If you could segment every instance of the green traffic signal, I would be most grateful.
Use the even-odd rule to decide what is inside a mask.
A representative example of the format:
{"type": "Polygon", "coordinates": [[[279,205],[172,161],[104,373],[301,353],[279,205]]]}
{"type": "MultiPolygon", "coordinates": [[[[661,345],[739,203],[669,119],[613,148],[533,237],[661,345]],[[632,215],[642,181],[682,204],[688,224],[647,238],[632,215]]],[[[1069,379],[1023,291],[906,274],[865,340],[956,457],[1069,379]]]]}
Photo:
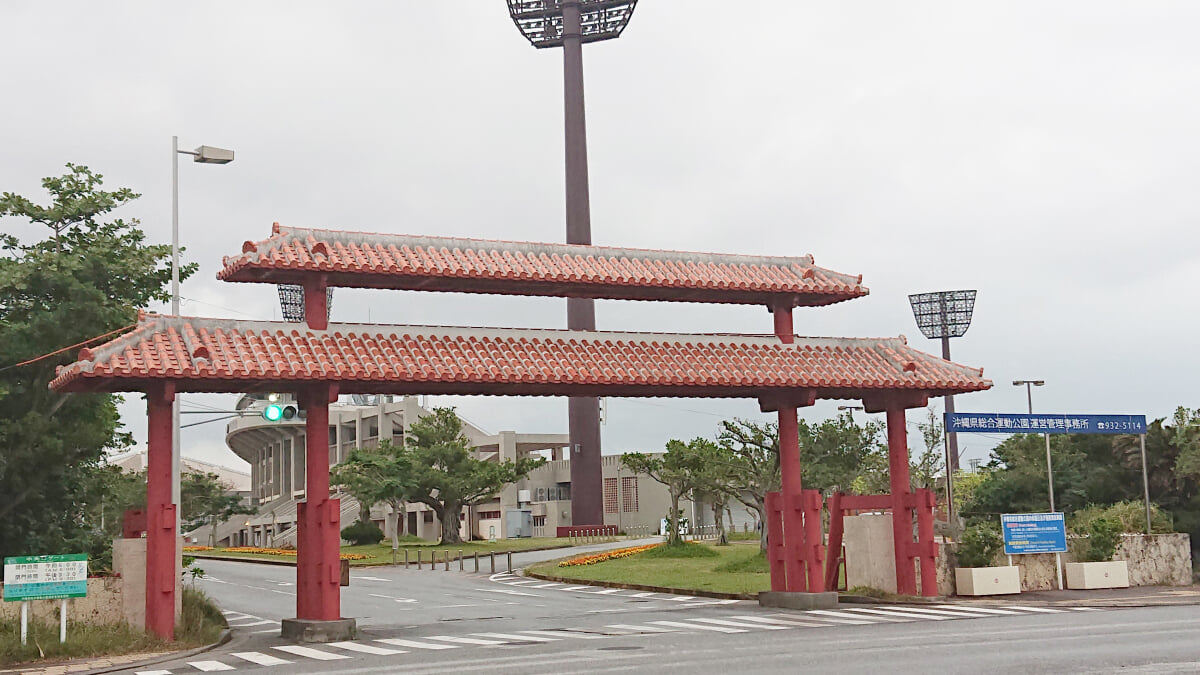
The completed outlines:
{"type": "Polygon", "coordinates": [[[262,413],[263,418],[272,422],[281,420],[283,416],[283,406],[276,404],[271,404],[264,409],[262,413]]]}

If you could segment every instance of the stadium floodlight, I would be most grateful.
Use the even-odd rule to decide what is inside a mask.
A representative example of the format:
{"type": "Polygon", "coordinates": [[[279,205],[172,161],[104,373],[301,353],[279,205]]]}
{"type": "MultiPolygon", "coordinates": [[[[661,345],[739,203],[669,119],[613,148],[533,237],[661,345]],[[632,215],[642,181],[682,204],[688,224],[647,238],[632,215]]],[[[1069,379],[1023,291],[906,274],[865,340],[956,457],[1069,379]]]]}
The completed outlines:
{"type": "Polygon", "coordinates": [[[580,34],[581,43],[590,43],[619,37],[628,24],[638,0],[536,0],[508,0],[509,13],[515,25],[535,48],[548,48],[564,46],[564,6],[573,4],[579,7],[581,29],[580,34]]]}
{"type": "MultiPolygon", "coordinates": [[[[303,286],[296,284],[279,284],[277,288],[283,317],[286,322],[299,323],[305,321],[304,292],[303,286]]],[[[332,307],[333,287],[328,287],[327,292],[327,321],[332,307]]]]}
{"type": "MultiPolygon", "coordinates": [[[[942,343],[942,357],[950,361],[950,339],[963,336],[971,324],[977,290],[958,290],[912,294],[908,296],[916,322],[923,335],[930,339],[940,339],[942,343]]],[[[960,470],[959,453],[956,433],[947,433],[947,474],[951,475],[960,470]]],[[[952,415],[955,411],[953,395],[944,397],[945,412],[952,415]]]]}
{"type": "Polygon", "coordinates": [[[909,295],[909,300],[919,328],[926,338],[935,339],[956,338],[964,335],[971,323],[977,290],[961,290],[914,294],[909,295]]]}

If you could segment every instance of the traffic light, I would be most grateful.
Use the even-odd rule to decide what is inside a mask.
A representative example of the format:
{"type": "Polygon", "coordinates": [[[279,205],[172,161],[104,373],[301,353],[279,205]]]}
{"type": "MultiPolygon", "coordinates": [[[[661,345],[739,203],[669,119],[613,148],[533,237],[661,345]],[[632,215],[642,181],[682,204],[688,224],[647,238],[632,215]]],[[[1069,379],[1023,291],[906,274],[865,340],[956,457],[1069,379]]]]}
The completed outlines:
{"type": "Polygon", "coordinates": [[[298,407],[294,404],[271,403],[264,408],[262,412],[262,416],[265,420],[273,422],[286,421],[294,419],[297,415],[298,411],[298,407]]]}

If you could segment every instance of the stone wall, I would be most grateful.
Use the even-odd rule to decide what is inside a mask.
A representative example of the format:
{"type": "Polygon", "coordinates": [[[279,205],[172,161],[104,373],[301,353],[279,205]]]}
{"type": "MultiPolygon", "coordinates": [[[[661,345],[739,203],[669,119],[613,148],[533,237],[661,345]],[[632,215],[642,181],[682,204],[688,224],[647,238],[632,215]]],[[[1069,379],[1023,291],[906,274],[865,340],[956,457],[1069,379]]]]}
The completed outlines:
{"type": "MultiPolygon", "coordinates": [[[[1190,536],[1184,533],[1154,535],[1124,534],[1113,559],[1128,562],[1130,586],[1169,585],[1185,586],[1192,584],[1192,566],[1190,536]]],[[[1020,567],[1021,587],[1023,591],[1042,591],[1056,589],[1055,554],[1012,555],[1012,563],[1020,567]]],[[[955,552],[957,544],[942,544],[939,559],[939,594],[954,595],[953,569],[956,564],[955,552]]],[[[1061,556],[1064,563],[1076,561],[1069,550],[1061,556]]],[[[997,557],[996,565],[1007,565],[1007,556],[997,557]]]]}
{"type": "MultiPolygon", "coordinates": [[[[81,622],[99,624],[120,622],[124,615],[124,581],[121,577],[88,578],[86,597],[69,599],[67,613],[69,622],[81,622]]],[[[49,621],[58,621],[58,613],[61,600],[32,600],[30,604],[30,615],[49,621]]],[[[2,602],[0,606],[0,619],[7,620],[19,619],[21,602],[2,602]]],[[[4,588],[0,585],[0,597],[4,588]]]]}

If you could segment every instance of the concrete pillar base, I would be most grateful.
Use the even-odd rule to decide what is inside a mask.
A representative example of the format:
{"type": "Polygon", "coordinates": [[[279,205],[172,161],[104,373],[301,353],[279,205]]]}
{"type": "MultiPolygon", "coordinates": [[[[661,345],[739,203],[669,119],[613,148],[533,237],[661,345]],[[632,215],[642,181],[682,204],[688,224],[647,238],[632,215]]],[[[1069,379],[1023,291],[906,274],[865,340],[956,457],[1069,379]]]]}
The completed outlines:
{"type": "Polygon", "coordinates": [[[835,609],[838,605],[838,594],[834,592],[821,592],[817,593],[799,592],[765,591],[758,594],[758,599],[761,606],[766,607],[802,610],[825,609],[835,609]]]}
{"type": "Polygon", "coordinates": [[[356,621],[352,618],[343,618],[335,620],[312,620],[293,618],[284,618],[282,622],[281,637],[303,643],[324,643],[354,639],[356,635],[356,621]]]}

